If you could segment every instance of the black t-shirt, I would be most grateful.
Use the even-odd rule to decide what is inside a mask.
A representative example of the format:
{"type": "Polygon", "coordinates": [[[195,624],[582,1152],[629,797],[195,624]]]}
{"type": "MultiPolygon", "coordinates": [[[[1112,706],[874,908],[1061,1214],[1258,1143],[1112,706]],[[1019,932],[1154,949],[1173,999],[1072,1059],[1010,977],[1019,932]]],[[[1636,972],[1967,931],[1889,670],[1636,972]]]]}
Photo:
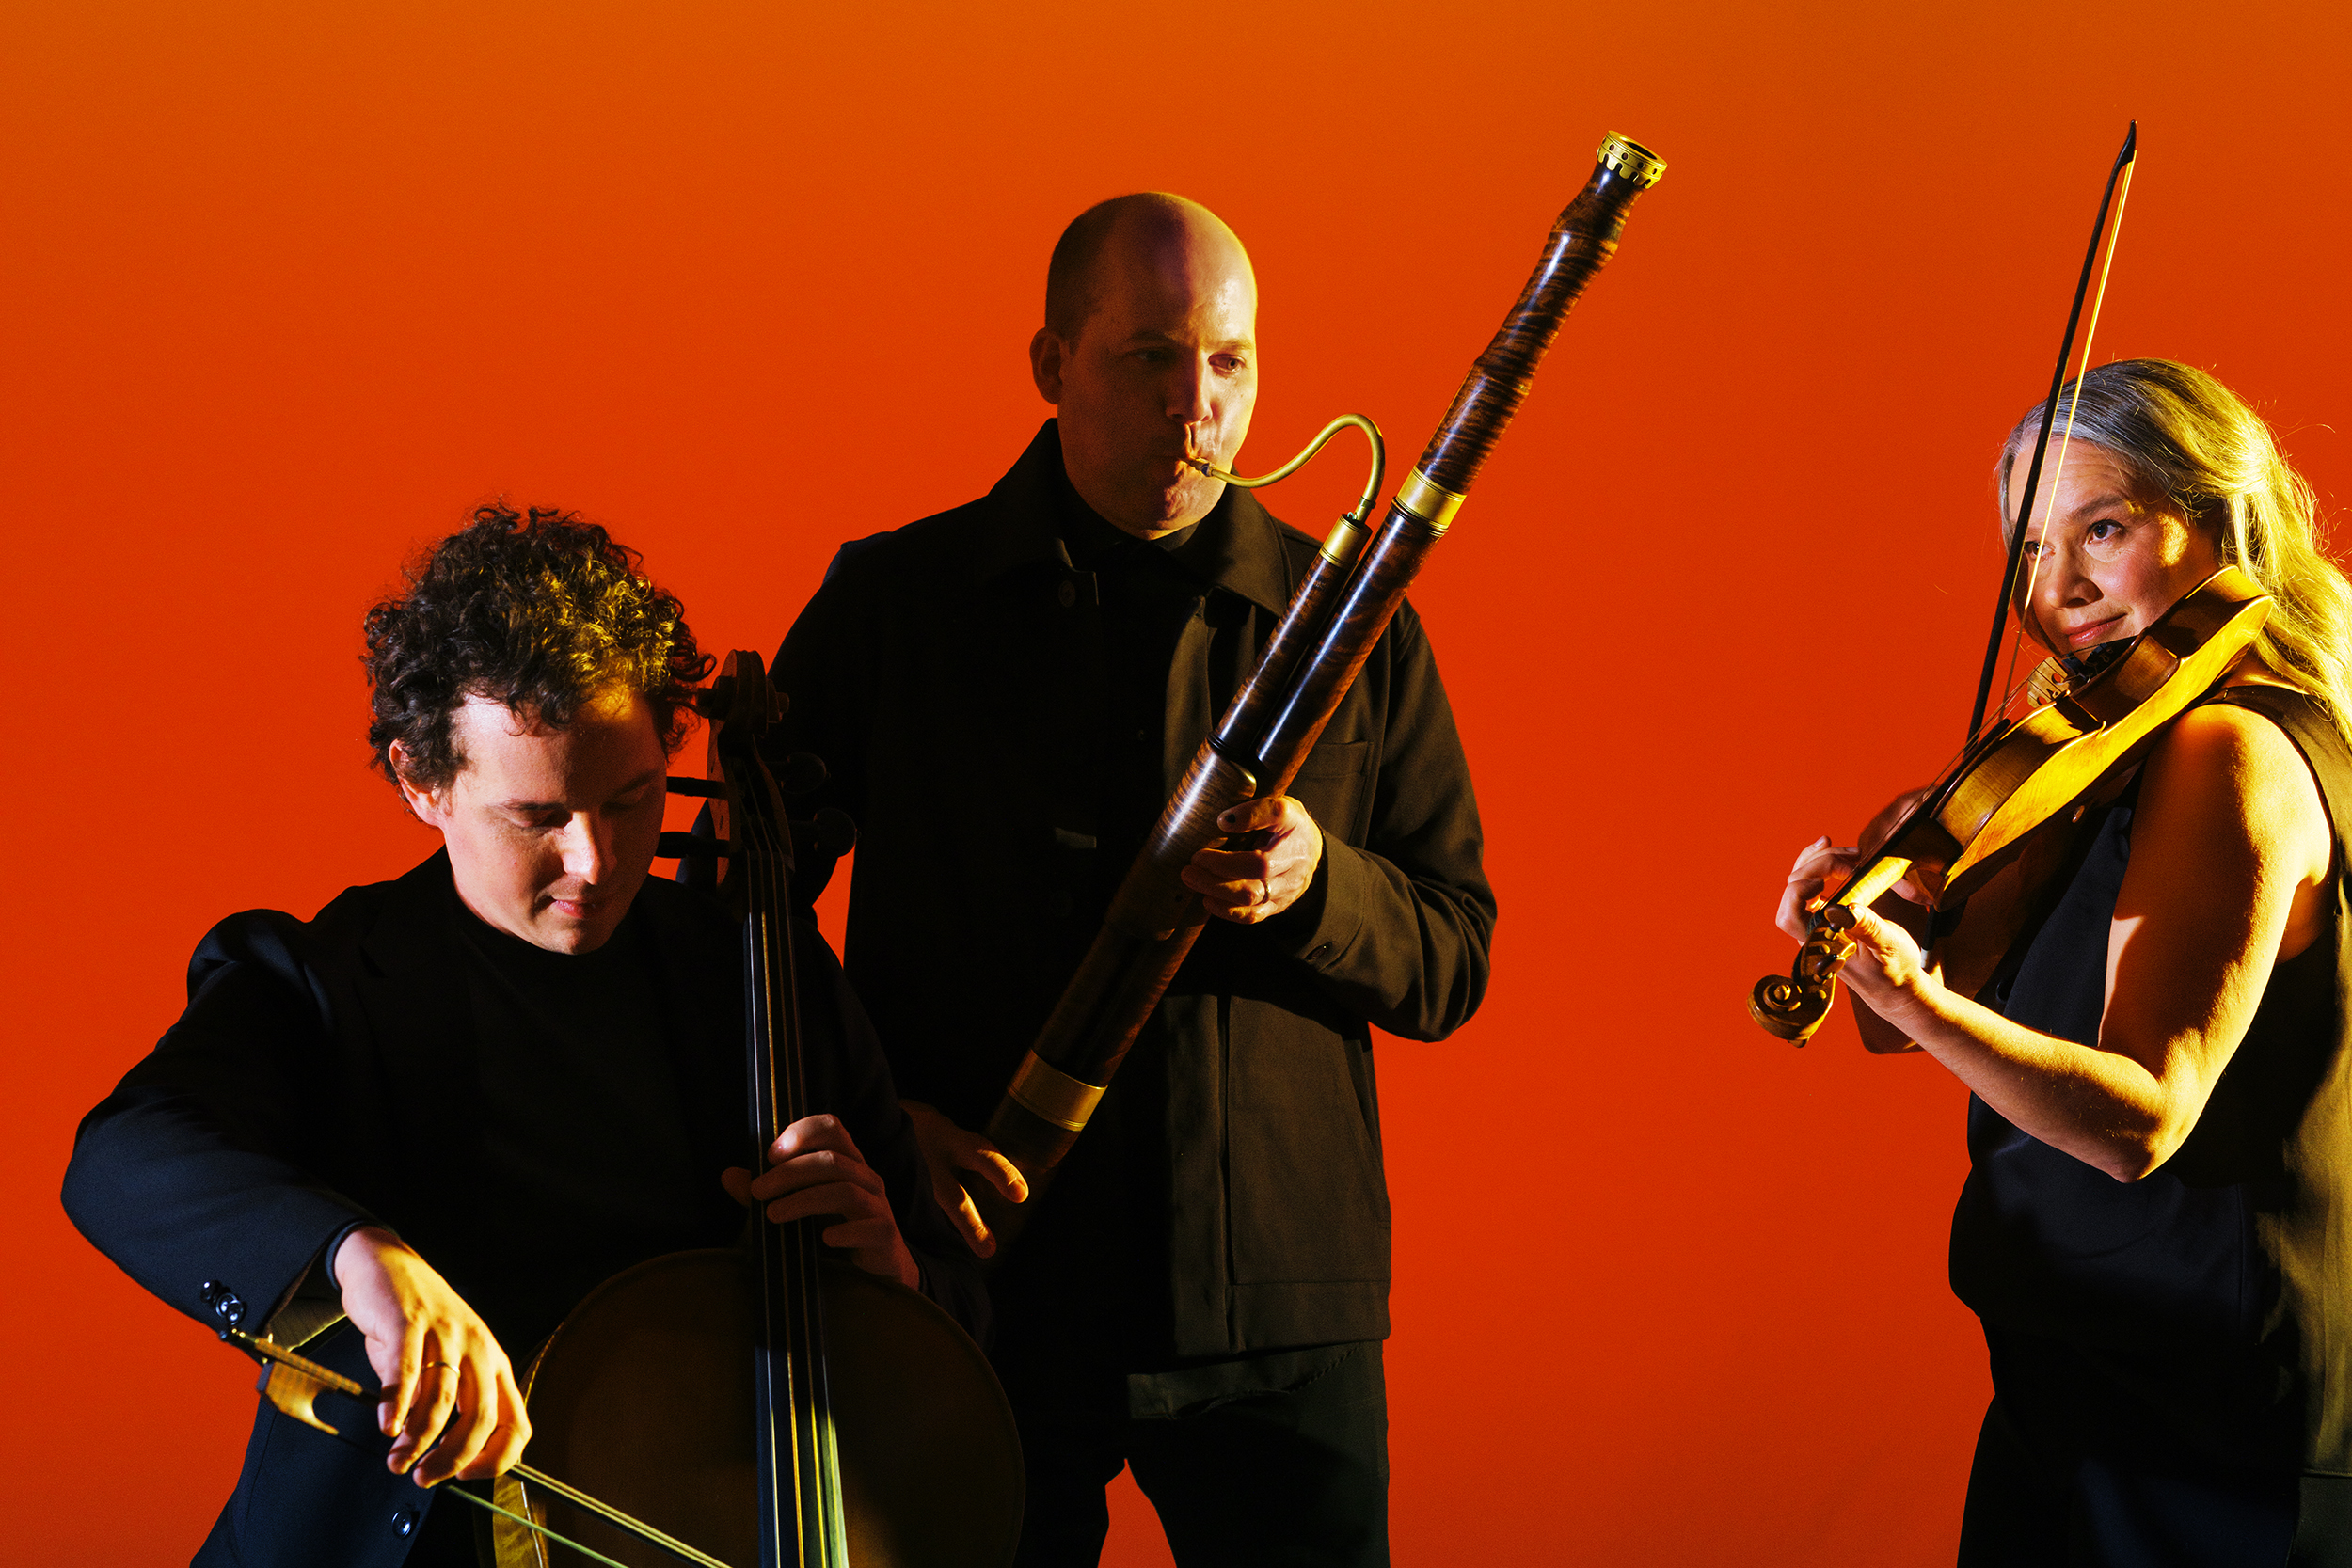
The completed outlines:
{"type": "Polygon", "coordinates": [[[510,1255],[464,1292],[519,1361],[596,1284],[649,1256],[723,1241],[734,1207],[718,1184],[719,1168],[692,1139],[673,1044],[666,1037],[660,975],[640,915],[632,910],[604,947],[583,954],[552,953],[483,923],[452,896],[452,910],[473,1024],[480,1112],[467,1153],[481,1203],[514,1239],[510,1255]]]}

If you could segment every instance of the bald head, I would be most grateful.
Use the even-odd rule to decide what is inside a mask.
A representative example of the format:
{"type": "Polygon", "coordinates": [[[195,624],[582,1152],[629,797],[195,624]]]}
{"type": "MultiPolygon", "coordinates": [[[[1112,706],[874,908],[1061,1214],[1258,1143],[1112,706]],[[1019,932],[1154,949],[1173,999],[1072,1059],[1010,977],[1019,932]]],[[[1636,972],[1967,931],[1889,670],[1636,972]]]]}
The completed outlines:
{"type": "Polygon", "coordinates": [[[1066,228],[1052,252],[1047,274],[1043,325],[1067,342],[1074,342],[1101,304],[1106,275],[1171,252],[1199,252],[1203,259],[1221,262],[1249,278],[1254,301],[1254,280],[1246,250],[1230,228],[1206,208],[1174,194],[1145,191],[1109,198],[1086,210],[1066,228]]]}
{"type": "Polygon", "coordinates": [[[1078,493],[1102,517],[1147,539],[1196,522],[1215,506],[1225,486],[1184,464],[1187,453],[1230,470],[1248,431],[1257,385],[1256,287],[1247,253],[1230,229],[1203,207],[1173,195],[1146,193],[1117,198],[1088,210],[1065,230],[1049,266],[1045,324],[1030,341],[1032,374],[1041,396],[1057,406],[1064,468],[1078,493]]]}

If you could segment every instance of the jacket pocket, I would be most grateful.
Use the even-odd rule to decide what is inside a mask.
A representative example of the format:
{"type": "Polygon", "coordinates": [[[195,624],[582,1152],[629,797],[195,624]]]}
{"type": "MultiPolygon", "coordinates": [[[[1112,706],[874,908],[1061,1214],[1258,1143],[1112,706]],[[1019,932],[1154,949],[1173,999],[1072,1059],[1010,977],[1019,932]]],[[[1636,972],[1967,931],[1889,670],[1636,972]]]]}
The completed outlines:
{"type": "Polygon", "coordinates": [[[1322,740],[1311,751],[1286,793],[1299,800],[1324,832],[1359,847],[1363,841],[1364,780],[1370,754],[1369,742],[1360,739],[1346,741],[1322,740]]]}

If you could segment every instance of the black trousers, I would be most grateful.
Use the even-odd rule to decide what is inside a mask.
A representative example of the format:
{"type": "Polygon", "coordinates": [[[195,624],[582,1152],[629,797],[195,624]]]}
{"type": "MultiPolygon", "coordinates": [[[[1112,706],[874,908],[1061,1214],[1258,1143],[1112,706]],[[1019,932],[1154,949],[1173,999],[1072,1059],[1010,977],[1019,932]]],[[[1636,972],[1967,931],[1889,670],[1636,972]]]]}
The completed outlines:
{"type": "Polygon", "coordinates": [[[1027,1474],[1027,1501],[1016,1568],[1094,1568],[1109,1529],[1105,1488],[1126,1465],[1157,1512],[1176,1560],[1183,1568],[1384,1568],[1388,1564],[1386,1393],[1379,1343],[1358,1344],[1312,1378],[1287,1389],[1216,1400],[1168,1415],[1137,1417],[1120,1410],[1016,1409],[1027,1474]]]}

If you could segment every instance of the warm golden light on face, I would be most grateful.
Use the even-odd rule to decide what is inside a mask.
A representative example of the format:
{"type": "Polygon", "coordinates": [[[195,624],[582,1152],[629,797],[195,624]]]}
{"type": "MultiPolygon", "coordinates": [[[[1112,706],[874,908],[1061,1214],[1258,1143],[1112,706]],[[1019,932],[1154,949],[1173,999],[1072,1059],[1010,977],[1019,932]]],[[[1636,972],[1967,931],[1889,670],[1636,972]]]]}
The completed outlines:
{"type": "Polygon", "coordinates": [[[1190,456],[1230,470],[1248,435],[1257,389],[1256,290],[1248,256],[1229,230],[1205,210],[1188,205],[1126,219],[1106,243],[1096,263],[1094,308],[1072,341],[1041,329],[1031,348],[1039,391],[1057,406],[1065,467],[1074,487],[1095,511],[1127,531],[1150,538],[1196,522],[1216,503],[1224,485],[1185,464],[1190,456]]]}
{"type": "MultiPolygon", "coordinates": [[[[2033,504],[2019,582],[2019,613],[2037,641],[2055,654],[2075,657],[2097,645],[2135,637],[2222,565],[2217,546],[2204,531],[2137,493],[2136,484],[2113,453],[2103,447],[2076,442],[2068,449],[2054,483],[2046,478],[2033,504]]],[[[2023,459],[2019,460],[2017,485],[2022,490],[2023,459]]]]}
{"type": "Polygon", "coordinates": [[[626,689],[609,689],[558,730],[486,698],[471,697],[452,716],[453,736],[466,763],[447,786],[429,792],[404,784],[404,792],[420,818],[442,832],[459,897],[484,922],[552,952],[590,952],[609,941],[647,876],[663,816],[667,758],[644,698],[626,689]]]}

